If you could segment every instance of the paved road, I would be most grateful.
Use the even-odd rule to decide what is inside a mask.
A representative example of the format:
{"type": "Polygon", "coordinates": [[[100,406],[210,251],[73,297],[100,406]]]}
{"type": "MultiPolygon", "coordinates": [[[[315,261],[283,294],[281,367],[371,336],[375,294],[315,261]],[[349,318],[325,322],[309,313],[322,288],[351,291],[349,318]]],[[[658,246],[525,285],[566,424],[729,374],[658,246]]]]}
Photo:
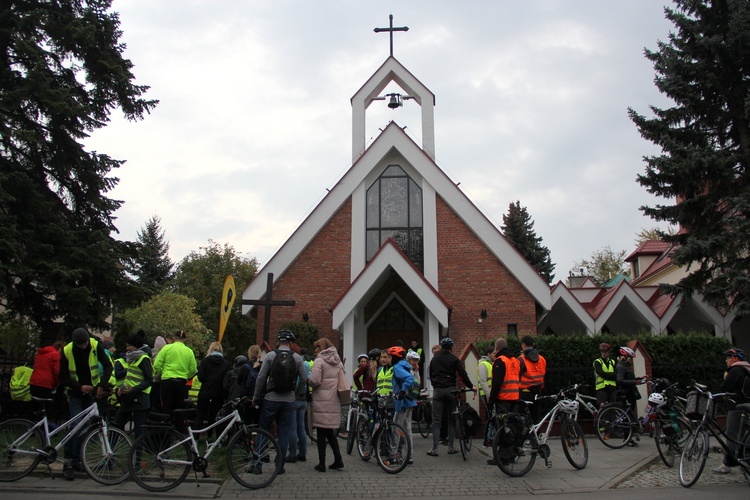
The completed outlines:
{"type": "MultiPolygon", "coordinates": [[[[222,483],[205,482],[184,484],[170,493],[150,494],[131,482],[115,486],[104,486],[82,477],[74,481],[51,479],[42,465],[29,477],[13,483],[0,483],[2,499],[27,499],[29,495],[54,496],[60,500],[85,497],[94,498],[125,496],[136,498],[225,498],[250,497],[259,499],[298,498],[386,498],[390,496],[424,498],[488,498],[506,495],[520,498],[590,494],[590,498],[633,498],[634,489],[669,487],[656,493],[660,500],[671,498],[700,498],[720,496],[724,499],[747,498],[750,492],[739,471],[727,476],[717,476],[706,471],[696,486],[688,490],[678,486],[675,469],[667,470],[658,459],[652,441],[644,438],[639,447],[614,450],[603,447],[595,437],[589,437],[589,464],[579,472],[569,465],[562,452],[559,439],[550,439],[552,466],[547,469],[540,459],[531,471],[523,478],[508,478],[495,466],[485,465],[489,450],[474,446],[466,463],[459,455],[446,455],[447,448],[441,447],[441,456],[435,458],[425,455],[430,443],[417,435],[415,439],[415,464],[398,475],[385,474],[374,462],[363,463],[356,454],[345,456],[345,470],[320,473],[314,470],[316,451],[313,445],[308,452],[309,462],[286,465],[287,472],[263,490],[249,491],[239,486],[231,479],[222,483]],[[716,485],[717,481],[734,483],[716,485]]],[[[712,455],[711,461],[718,463],[719,457],[712,455]]],[[[329,450],[328,463],[333,461],[329,450]]]]}

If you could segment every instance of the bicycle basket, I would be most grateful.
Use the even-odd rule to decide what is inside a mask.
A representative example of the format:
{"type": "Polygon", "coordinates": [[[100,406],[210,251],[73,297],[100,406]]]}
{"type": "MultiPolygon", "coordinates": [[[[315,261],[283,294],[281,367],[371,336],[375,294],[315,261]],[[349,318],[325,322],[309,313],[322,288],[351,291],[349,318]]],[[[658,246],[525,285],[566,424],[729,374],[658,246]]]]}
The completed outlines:
{"type": "MultiPolygon", "coordinates": [[[[686,402],[685,413],[688,418],[695,419],[701,419],[706,412],[708,406],[709,400],[708,396],[698,391],[692,391],[688,393],[686,402]]],[[[713,410],[710,416],[714,419],[716,416],[716,405],[712,405],[713,410]]]]}

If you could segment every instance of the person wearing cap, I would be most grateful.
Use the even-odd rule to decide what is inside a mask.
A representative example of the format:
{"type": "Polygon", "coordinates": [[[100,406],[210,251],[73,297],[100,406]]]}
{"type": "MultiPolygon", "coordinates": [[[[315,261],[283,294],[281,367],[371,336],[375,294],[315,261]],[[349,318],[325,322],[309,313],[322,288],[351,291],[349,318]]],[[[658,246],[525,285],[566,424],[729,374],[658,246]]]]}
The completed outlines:
{"type": "Polygon", "coordinates": [[[280,473],[284,473],[289,440],[289,433],[292,429],[296,429],[294,418],[294,412],[293,407],[297,397],[297,391],[307,391],[307,374],[302,357],[295,352],[292,356],[297,367],[297,376],[296,389],[282,392],[277,391],[268,384],[270,372],[280,351],[290,351],[295,338],[293,332],[286,330],[282,330],[277,334],[278,348],[266,354],[260,369],[252,398],[253,406],[264,400],[259,421],[259,427],[270,432],[272,424],[275,420],[278,434],[279,455],[281,463],[280,473]]]}
{"type": "MultiPolygon", "coordinates": [[[[723,380],[718,392],[733,392],[732,400],[739,404],[750,403],[750,398],[746,391],[750,386],[750,364],[747,360],[747,356],[742,349],[732,348],[723,353],[726,359],[726,369],[723,380]]],[[[727,411],[725,430],[727,437],[735,441],[739,439],[742,426],[743,411],[735,408],[727,411]]],[[[712,470],[718,474],[727,474],[731,472],[731,468],[740,465],[729,454],[725,454],[722,465],[712,470]]],[[[729,451],[734,455],[738,446],[730,440],[726,440],[729,451]]]]}
{"type": "MultiPolygon", "coordinates": [[[[520,396],[520,375],[521,369],[520,360],[515,356],[508,346],[507,339],[501,337],[496,340],[495,345],[495,359],[493,363],[493,372],[492,376],[493,380],[489,400],[494,406],[495,412],[498,414],[516,411],[520,396]]],[[[490,465],[498,465],[493,458],[486,461],[490,465]]]]}
{"type": "MultiPolygon", "coordinates": [[[[440,343],[441,349],[432,359],[429,366],[430,377],[433,387],[432,425],[433,439],[433,447],[426,454],[435,457],[439,455],[438,448],[441,425],[444,415],[444,408],[449,416],[455,408],[456,401],[452,391],[457,389],[457,379],[460,377],[464,384],[476,391],[476,387],[472,383],[461,361],[451,352],[455,342],[450,337],[444,337],[440,343]]],[[[449,447],[448,454],[458,453],[458,449],[454,448],[455,429],[453,419],[448,416],[448,433],[447,437],[449,447]]]]}
{"type": "MultiPolygon", "coordinates": [[[[393,368],[393,377],[392,384],[395,397],[395,416],[394,421],[404,429],[413,451],[413,441],[411,420],[413,408],[417,405],[416,401],[419,395],[419,383],[415,381],[410,363],[405,359],[406,351],[403,346],[394,346],[388,349],[388,353],[391,355],[393,368]]],[[[409,465],[413,464],[413,460],[410,455],[407,459],[409,465]]]]}
{"type": "Polygon", "coordinates": [[[616,391],[615,360],[610,357],[612,346],[607,343],[601,343],[599,346],[600,357],[594,360],[593,365],[595,373],[595,387],[597,402],[599,408],[605,404],[616,402],[616,391]]]}
{"type": "Polygon", "coordinates": [[[127,370],[125,378],[116,388],[116,395],[121,405],[114,418],[114,425],[122,428],[131,414],[136,438],[143,434],[147,415],[150,409],[150,395],[153,378],[153,370],[150,356],[141,349],[142,341],[137,335],[130,335],[126,342],[126,349],[125,360],[127,364],[127,370]]]}
{"type": "MultiPolygon", "coordinates": [[[[96,338],[90,338],[88,331],[82,328],[76,328],[72,334],[72,341],[64,346],[60,360],[59,379],[60,385],[65,387],[67,391],[70,417],[76,416],[94,403],[94,397],[101,399],[107,393],[109,380],[112,373],[113,367],[101,343],[96,338]]],[[[81,433],[65,444],[64,450],[65,462],[63,470],[63,477],[68,480],[74,480],[74,469],[83,470],[80,463],[81,433]]]]}
{"type": "MultiPolygon", "coordinates": [[[[171,414],[174,409],[183,408],[188,389],[186,383],[193,378],[197,370],[197,363],[193,350],[185,344],[187,337],[185,331],[179,330],[174,336],[173,342],[164,346],[155,357],[153,364],[154,371],[160,379],[160,392],[161,412],[171,414]]],[[[140,350],[147,351],[142,345],[140,350]]]]}

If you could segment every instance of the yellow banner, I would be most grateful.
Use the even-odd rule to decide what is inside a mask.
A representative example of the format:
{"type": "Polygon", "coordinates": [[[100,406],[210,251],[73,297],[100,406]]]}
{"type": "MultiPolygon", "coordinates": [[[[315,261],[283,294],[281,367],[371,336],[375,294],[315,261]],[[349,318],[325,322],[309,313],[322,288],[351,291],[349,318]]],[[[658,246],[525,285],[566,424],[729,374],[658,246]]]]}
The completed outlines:
{"type": "Polygon", "coordinates": [[[222,296],[220,311],[220,323],[218,337],[218,341],[221,342],[223,337],[224,332],[236,295],[235,283],[232,275],[228,275],[225,280],[222,296]]]}

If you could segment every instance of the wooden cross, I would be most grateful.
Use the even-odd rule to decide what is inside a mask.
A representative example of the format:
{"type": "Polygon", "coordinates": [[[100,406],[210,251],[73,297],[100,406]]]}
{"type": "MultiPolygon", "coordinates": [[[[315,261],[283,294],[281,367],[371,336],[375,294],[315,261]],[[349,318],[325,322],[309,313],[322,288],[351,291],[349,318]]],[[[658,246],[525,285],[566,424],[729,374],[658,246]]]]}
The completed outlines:
{"type": "Polygon", "coordinates": [[[260,305],[264,306],[264,317],[263,340],[268,342],[270,330],[271,310],[272,306],[295,306],[295,300],[272,300],[273,278],[273,273],[267,273],[267,285],[264,300],[257,300],[243,299],[242,304],[245,305],[260,305]]]}
{"type": "Polygon", "coordinates": [[[390,55],[393,56],[393,35],[394,31],[403,31],[405,32],[409,30],[409,28],[405,26],[403,27],[399,27],[393,28],[393,17],[392,13],[389,17],[389,28],[374,28],[374,32],[378,33],[383,32],[389,32],[390,36],[390,55]]]}

